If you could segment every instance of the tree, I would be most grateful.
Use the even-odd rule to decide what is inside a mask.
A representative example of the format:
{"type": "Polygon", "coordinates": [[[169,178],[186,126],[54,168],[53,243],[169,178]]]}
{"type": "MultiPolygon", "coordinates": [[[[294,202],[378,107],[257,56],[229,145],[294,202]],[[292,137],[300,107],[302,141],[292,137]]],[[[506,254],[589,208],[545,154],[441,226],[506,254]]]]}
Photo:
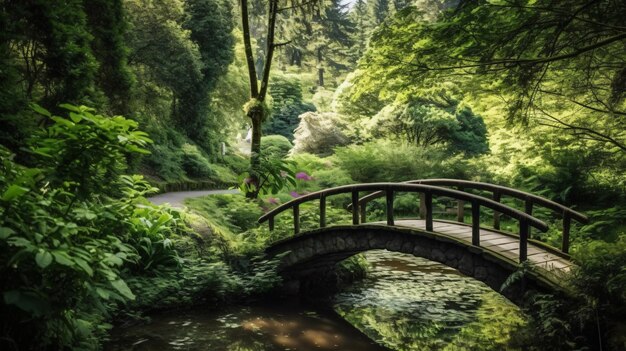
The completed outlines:
{"type": "Polygon", "coordinates": [[[271,118],[263,125],[263,134],[276,134],[281,135],[293,141],[294,130],[298,125],[299,121],[298,116],[309,111],[315,111],[315,107],[312,104],[303,102],[302,89],[299,77],[291,74],[275,74],[273,77],[273,83],[270,89],[271,95],[273,101],[272,105],[271,118]]]}
{"type": "Polygon", "coordinates": [[[563,130],[578,138],[592,140],[606,145],[616,152],[626,152],[626,133],[623,126],[626,121],[626,56],[623,49],[626,42],[626,29],[623,25],[622,15],[626,10],[626,3],[619,1],[592,1],[576,0],[567,2],[511,0],[499,1],[462,2],[452,11],[448,11],[435,22],[420,21],[421,15],[415,11],[403,11],[375,35],[376,47],[368,56],[368,74],[380,84],[399,84],[397,80],[414,83],[417,88],[426,88],[437,82],[451,77],[467,91],[472,91],[475,101],[494,95],[504,103],[505,113],[510,121],[522,123],[532,122],[563,130]]]}
{"type": "Polygon", "coordinates": [[[248,0],[240,0],[240,4],[242,24],[242,32],[244,40],[245,53],[250,86],[250,100],[244,107],[246,114],[251,120],[252,128],[250,175],[250,190],[246,194],[247,197],[256,198],[260,189],[259,184],[261,168],[261,147],[262,124],[268,116],[269,111],[265,101],[268,93],[270,73],[272,65],[272,61],[276,48],[287,44],[287,42],[276,42],[276,33],[277,17],[279,13],[293,9],[312,5],[312,2],[306,3],[301,3],[295,2],[289,3],[284,7],[280,7],[280,0],[268,0],[267,19],[267,31],[265,39],[265,44],[266,48],[260,84],[257,80],[257,70],[253,52],[251,32],[249,22],[249,7],[248,0]]]}
{"type": "Polygon", "coordinates": [[[124,36],[127,26],[124,15],[122,0],[92,0],[83,2],[88,21],[90,32],[93,36],[91,46],[94,56],[100,61],[96,75],[96,83],[107,97],[109,109],[115,114],[128,114],[132,87],[134,78],[127,64],[128,50],[124,36]]]}
{"type": "Polygon", "coordinates": [[[324,86],[324,75],[326,67],[336,71],[345,71],[348,67],[349,48],[352,44],[351,34],[355,32],[355,26],[349,17],[346,4],[342,4],[337,0],[330,0],[325,7],[316,9],[316,13],[313,18],[312,31],[312,39],[309,44],[315,58],[318,77],[318,86],[324,86]]]}

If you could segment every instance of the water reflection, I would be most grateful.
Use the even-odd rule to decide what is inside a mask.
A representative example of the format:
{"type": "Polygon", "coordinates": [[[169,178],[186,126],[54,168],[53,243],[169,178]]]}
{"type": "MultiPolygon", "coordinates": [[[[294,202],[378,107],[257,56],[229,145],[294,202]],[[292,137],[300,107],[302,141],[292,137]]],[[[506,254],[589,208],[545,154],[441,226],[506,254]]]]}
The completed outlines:
{"type": "Polygon", "coordinates": [[[114,330],[113,340],[106,350],[221,350],[229,351],[322,350],[367,351],[392,349],[400,351],[431,350],[500,350],[515,349],[511,344],[511,332],[525,321],[517,307],[485,285],[454,270],[440,264],[411,256],[383,251],[370,251],[366,256],[372,267],[366,279],[334,297],[333,307],[345,320],[330,311],[293,301],[277,301],[249,306],[230,306],[218,311],[197,310],[171,313],[153,316],[151,323],[130,328],[114,330]]]}
{"type": "Polygon", "coordinates": [[[344,292],[335,296],[334,309],[347,320],[373,339],[390,348],[401,351],[408,350],[493,350],[516,349],[511,344],[511,332],[524,323],[523,316],[517,307],[482,283],[460,274],[455,270],[438,263],[411,256],[381,250],[366,253],[366,258],[373,265],[367,279],[357,283],[344,292]]]}
{"type": "Polygon", "coordinates": [[[324,312],[294,301],[284,301],[277,303],[268,303],[257,306],[233,306],[219,312],[211,311],[190,311],[171,314],[154,316],[151,323],[123,330],[117,329],[107,350],[213,350],[243,351],[280,350],[327,350],[380,351],[386,349],[373,342],[333,313],[324,312]]]}

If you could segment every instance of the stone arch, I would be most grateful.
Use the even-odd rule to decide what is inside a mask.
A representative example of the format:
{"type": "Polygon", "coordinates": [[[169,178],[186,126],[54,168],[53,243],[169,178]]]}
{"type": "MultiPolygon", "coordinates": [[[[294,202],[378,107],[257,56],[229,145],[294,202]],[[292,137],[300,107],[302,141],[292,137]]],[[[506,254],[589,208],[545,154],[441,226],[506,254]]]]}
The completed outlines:
{"type": "Polygon", "coordinates": [[[516,303],[520,303],[524,291],[529,288],[544,291],[554,291],[559,290],[558,286],[536,273],[528,274],[525,279],[500,292],[501,286],[510,275],[518,269],[517,263],[484,248],[473,246],[465,242],[446,236],[413,228],[404,228],[379,225],[362,225],[357,227],[353,226],[336,226],[319,229],[275,243],[265,251],[271,257],[282,253],[286,253],[281,259],[279,270],[285,281],[298,286],[300,281],[307,280],[312,276],[321,275],[333,270],[337,263],[358,253],[376,249],[382,249],[409,254],[438,262],[458,270],[462,273],[483,282],[516,303]]]}

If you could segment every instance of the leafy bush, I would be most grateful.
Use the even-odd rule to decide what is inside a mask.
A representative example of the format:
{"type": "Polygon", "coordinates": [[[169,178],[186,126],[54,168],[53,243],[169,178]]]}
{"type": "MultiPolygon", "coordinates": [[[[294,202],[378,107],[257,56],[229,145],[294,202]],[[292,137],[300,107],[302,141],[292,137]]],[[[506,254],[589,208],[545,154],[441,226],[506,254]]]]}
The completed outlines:
{"type": "Polygon", "coordinates": [[[258,218],[263,214],[258,202],[247,198],[240,194],[228,194],[226,195],[214,195],[198,198],[187,199],[186,203],[192,210],[197,211],[206,218],[212,219],[233,232],[241,232],[256,227],[258,218]]]}
{"type": "Polygon", "coordinates": [[[214,176],[215,174],[210,163],[207,159],[196,146],[188,143],[182,145],[182,154],[183,152],[182,166],[185,171],[187,175],[193,178],[208,178],[214,176]]]}
{"type": "Polygon", "coordinates": [[[269,156],[269,157],[282,158],[286,157],[292,147],[291,141],[285,137],[281,135],[270,135],[261,137],[261,154],[269,156]]]}
{"type": "Polygon", "coordinates": [[[624,288],[626,284],[626,241],[624,235],[618,242],[612,243],[597,241],[589,243],[585,248],[581,248],[573,257],[578,265],[570,279],[571,295],[566,297],[542,294],[533,295],[526,312],[532,317],[528,328],[521,331],[523,345],[533,350],[558,349],[595,349],[602,345],[599,349],[612,350],[622,350],[626,342],[626,325],[623,317],[626,312],[626,294],[624,288]]]}
{"type": "Polygon", "coordinates": [[[144,147],[149,140],[145,134],[136,130],[136,123],[120,117],[111,118],[92,114],[89,108],[63,105],[69,112],[69,118],[54,116],[38,106],[37,111],[51,120],[52,124],[31,142],[32,160],[39,168],[18,165],[6,149],[0,147],[0,273],[3,277],[2,286],[3,302],[0,306],[0,340],[14,343],[26,349],[47,347],[53,349],[94,349],[98,347],[98,338],[108,326],[103,321],[109,304],[122,303],[136,298],[122,277],[124,267],[145,270],[160,264],[177,264],[177,254],[166,242],[175,224],[174,216],[160,208],[147,206],[141,202],[142,195],[154,190],[138,176],[117,176],[125,167],[125,154],[145,151],[144,147]],[[152,252],[142,252],[140,246],[148,240],[153,248],[152,252]]]}
{"type": "Polygon", "coordinates": [[[420,148],[404,144],[384,141],[375,141],[361,145],[353,145],[336,149],[334,157],[338,166],[347,171],[351,178],[359,182],[371,182],[402,181],[425,178],[438,177],[467,179],[471,178],[467,172],[467,164],[461,156],[451,156],[444,150],[436,147],[420,148]]]}

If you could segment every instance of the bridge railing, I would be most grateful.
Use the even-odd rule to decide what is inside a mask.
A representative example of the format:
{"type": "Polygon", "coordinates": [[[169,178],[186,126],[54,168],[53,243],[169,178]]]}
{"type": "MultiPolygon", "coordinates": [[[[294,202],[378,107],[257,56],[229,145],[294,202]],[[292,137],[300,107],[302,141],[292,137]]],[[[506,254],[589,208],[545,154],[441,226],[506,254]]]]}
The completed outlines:
{"type": "MultiPolygon", "coordinates": [[[[493,200],[499,203],[503,196],[507,196],[524,201],[525,213],[532,216],[534,207],[541,207],[549,209],[553,212],[560,215],[562,219],[562,236],[561,251],[566,254],[569,252],[569,241],[571,222],[575,220],[580,223],[588,223],[588,217],[563,205],[542,197],[515,189],[488,183],[470,181],[454,179],[423,179],[403,182],[409,184],[420,184],[445,187],[454,187],[460,191],[465,191],[473,189],[491,192],[493,200]]],[[[366,219],[366,206],[370,201],[384,196],[384,192],[378,191],[360,198],[359,203],[361,222],[364,223],[366,219]]],[[[464,222],[465,201],[461,200],[457,200],[457,222],[464,222]]],[[[493,215],[493,228],[500,230],[500,217],[503,212],[494,210],[493,215]]],[[[420,197],[420,217],[425,219],[425,197],[423,193],[420,197]]]]}
{"type": "Polygon", "coordinates": [[[294,234],[298,234],[300,230],[300,204],[314,200],[319,200],[320,228],[326,227],[326,200],[328,196],[347,193],[351,193],[352,199],[351,203],[352,223],[357,226],[360,222],[360,205],[359,192],[378,192],[374,194],[383,194],[386,198],[386,209],[387,225],[394,226],[394,195],[398,192],[410,192],[423,194],[425,214],[426,230],[433,231],[433,196],[443,196],[471,203],[472,223],[472,245],[480,246],[480,208],[485,207],[506,215],[519,221],[519,262],[525,261],[527,257],[528,238],[529,230],[532,227],[544,232],[549,228],[546,224],[533,216],[488,198],[456,190],[431,185],[402,183],[366,183],[335,187],[301,196],[277,207],[259,218],[258,223],[268,221],[270,231],[274,229],[274,220],[277,215],[289,209],[293,211],[294,234]]]}

